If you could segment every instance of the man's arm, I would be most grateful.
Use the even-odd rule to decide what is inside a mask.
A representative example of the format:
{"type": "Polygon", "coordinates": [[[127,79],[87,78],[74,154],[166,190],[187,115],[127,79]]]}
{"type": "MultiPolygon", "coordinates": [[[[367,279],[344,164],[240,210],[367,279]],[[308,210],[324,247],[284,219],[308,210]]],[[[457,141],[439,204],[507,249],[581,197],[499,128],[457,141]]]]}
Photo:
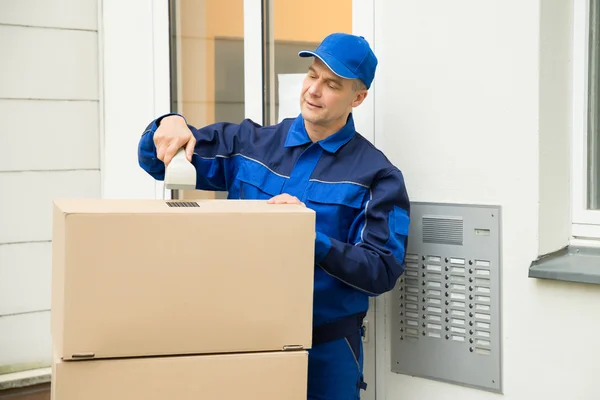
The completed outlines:
{"type": "Polygon", "coordinates": [[[329,274],[349,285],[373,295],[378,295],[393,289],[398,278],[404,272],[404,262],[410,219],[410,204],[403,177],[400,171],[395,168],[386,172],[372,184],[370,195],[370,200],[353,225],[349,243],[340,242],[317,231],[315,258],[317,265],[329,274]]]}
{"type": "Polygon", "coordinates": [[[151,122],[145,130],[140,140],[138,148],[138,161],[140,166],[153,177],[158,180],[164,180],[165,166],[179,148],[185,147],[188,158],[196,168],[197,174],[196,188],[204,190],[217,190],[224,191],[229,190],[229,184],[232,180],[233,166],[230,157],[235,154],[239,153],[244,142],[256,133],[257,125],[248,119],[239,124],[220,122],[201,128],[196,128],[186,123],[184,118],[175,114],[168,114],[151,122]],[[160,126],[166,116],[170,119],[164,121],[164,126],[160,126]]]}

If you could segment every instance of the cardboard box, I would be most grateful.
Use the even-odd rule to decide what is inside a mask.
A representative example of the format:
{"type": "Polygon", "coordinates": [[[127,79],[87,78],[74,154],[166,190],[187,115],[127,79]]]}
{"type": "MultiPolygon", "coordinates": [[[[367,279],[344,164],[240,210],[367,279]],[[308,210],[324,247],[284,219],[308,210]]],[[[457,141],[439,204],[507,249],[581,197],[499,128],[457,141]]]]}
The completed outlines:
{"type": "Polygon", "coordinates": [[[178,201],[142,200],[77,199],[55,201],[53,233],[53,261],[51,325],[53,344],[58,356],[64,359],[75,359],[265,351],[311,347],[315,225],[315,211],[296,205],[272,205],[262,201],[214,200],[197,201],[197,207],[172,207],[178,201]]]}
{"type": "Polygon", "coordinates": [[[55,361],[52,377],[52,400],[162,400],[166,399],[189,400],[207,399],[214,400],[307,400],[307,370],[308,356],[306,351],[281,352],[273,353],[235,354],[202,356],[160,357],[107,360],[75,361],[55,361]]]}

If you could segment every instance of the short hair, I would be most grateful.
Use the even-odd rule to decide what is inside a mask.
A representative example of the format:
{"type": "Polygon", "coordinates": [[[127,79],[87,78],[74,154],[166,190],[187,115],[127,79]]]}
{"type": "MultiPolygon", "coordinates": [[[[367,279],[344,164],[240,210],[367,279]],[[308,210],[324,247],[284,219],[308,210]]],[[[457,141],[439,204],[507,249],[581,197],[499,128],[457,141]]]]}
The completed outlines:
{"type": "Polygon", "coordinates": [[[353,91],[366,90],[367,90],[367,88],[365,84],[362,80],[358,79],[354,79],[353,82],[353,91]]]}

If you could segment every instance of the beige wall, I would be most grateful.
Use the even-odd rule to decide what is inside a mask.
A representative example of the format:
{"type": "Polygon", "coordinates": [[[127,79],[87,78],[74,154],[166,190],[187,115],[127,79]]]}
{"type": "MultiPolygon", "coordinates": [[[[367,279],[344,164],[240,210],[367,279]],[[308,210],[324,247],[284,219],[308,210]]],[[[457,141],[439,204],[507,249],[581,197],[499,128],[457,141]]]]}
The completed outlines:
{"type": "MultiPolygon", "coordinates": [[[[275,29],[274,34],[276,40],[302,41],[312,41],[317,42],[331,32],[338,31],[350,33],[352,28],[352,0],[306,0],[300,1],[274,0],[274,21],[275,29]]],[[[192,2],[197,12],[202,10],[200,3],[205,3],[206,16],[209,17],[206,24],[208,35],[243,38],[243,0],[205,0],[201,1],[183,0],[181,4],[188,8],[192,2]]]]}
{"type": "Polygon", "coordinates": [[[276,0],[274,4],[274,21],[275,29],[274,34],[276,40],[287,41],[320,42],[324,37],[333,32],[342,32],[351,33],[352,29],[352,0],[306,0],[300,1],[276,0]]]}

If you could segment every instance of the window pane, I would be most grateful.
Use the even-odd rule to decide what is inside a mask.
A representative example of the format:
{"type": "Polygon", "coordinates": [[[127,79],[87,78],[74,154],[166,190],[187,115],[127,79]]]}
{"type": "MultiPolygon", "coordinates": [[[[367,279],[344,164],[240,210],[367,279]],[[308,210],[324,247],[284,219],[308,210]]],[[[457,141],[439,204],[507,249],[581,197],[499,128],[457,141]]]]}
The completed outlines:
{"type": "Polygon", "coordinates": [[[244,118],[244,27],[243,0],[171,0],[171,62],[173,110],[186,116],[190,124],[197,126],[204,126],[218,121],[241,122],[244,118]]]}
{"type": "Polygon", "coordinates": [[[302,58],[297,55],[300,50],[315,49],[325,36],[334,32],[352,33],[352,0],[308,0],[300,1],[278,0],[270,0],[270,8],[273,33],[269,35],[274,39],[269,44],[268,49],[269,53],[268,78],[266,85],[269,96],[267,100],[266,121],[273,124],[279,121],[281,117],[295,117],[299,111],[300,91],[295,85],[288,97],[295,99],[297,110],[296,114],[279,115],[279,102],[280,82],[289,83],[285,79],[288,74],[305,74],[313,58],[302,58]],[[270,107],[273,102],[276,107],[270,107]]]}
{"type": "Polygon", "coordinates": [[[589,48],[588,110],[588,159],[587,172],[588,194],[588,209],[600,209],[600,139],[599,135],[600,109],[600,88],[599,81],[600,75],[599,71],[600,65],[600,6],[598,0],[590,0],[590,25],[589,48]]]}
{"type": "MultiPolygon", "coordinates": [[[[184,115],[190,124],[199,127],[222,121],[238,123],[244,119],[244,19],[243,0],[170,0],[171,93],[172,103],[171,110],[184,115]]],[[[225,198],[227,193],[197,191],[182,191],[179,198],[225,198]]]]}

